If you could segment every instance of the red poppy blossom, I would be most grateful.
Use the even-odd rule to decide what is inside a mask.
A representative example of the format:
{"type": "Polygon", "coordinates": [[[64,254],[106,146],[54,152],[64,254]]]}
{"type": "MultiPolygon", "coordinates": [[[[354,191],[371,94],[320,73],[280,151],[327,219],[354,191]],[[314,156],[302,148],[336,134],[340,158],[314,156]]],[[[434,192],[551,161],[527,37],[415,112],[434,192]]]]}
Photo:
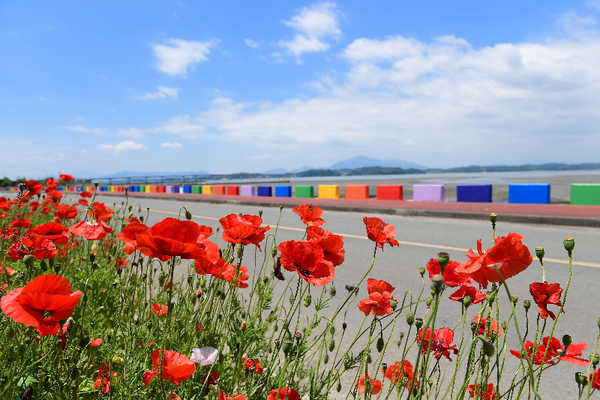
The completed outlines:
{"type": "MultiPolygon", "coordinates": [[[[390,365],[384,372],[382,368],[382,373],[384,373],[386,378],[390,380],[394,385],[397,385],[402,377],[406,376],[408,379],[408,386],[411,386],[414,377],[413,366],[408,360],[403,360],[390,365]]],[[[418,383],[415,379],[415,385],[418,386],[418,383]]]]}
{"type": "Polygon", "coordinates": [[[3,312],[10,318],[19,323],[41,329],[44,319],[44,312],[46,311],[56,320],[63,320],[69,318],[83,293],[81,291],[71,292],[71,287],[68,280],[59,275],[49,274],[38,276],[28,283],[22,288],[15,289],[3,296],[0,302],[0,306],[3,312]]]}
{"type": "Polygon", "coordinates": [[[320,218],[323,213],[320,207],[312,204],[303,204],[305,205],[300,205],[292,209],[293,212],[300,216],[301,220],[305,225],[310,226],[320,226],[327,222],[321,218],[320,218]]]}
{"type": "Polygon", "coordinates": [[[88,191],[81,191],[80,194],[81,197],[84,198],[90,198],[92,197],[92,193],[88,191]]]}
{"type": "Polygon", "coordinates": [[[128,261],[128,259],[127,258],[123,259],[124,258],[120,257],[115,261],[115,267],[118,269],[122,269],[126,268],[128,261]]]}
{"type": "MultiPolygon", "coordinates": [[[[547,309],[548,304],[550,304],[562,307],[562,304],[560,298],[563,291],[559,283],[548,284],[547,282],[535,282],[529,285],[529,290],[535,302],[538,306],[539,314],[542,319],[547,319],[549,315],[554,320],[557,316],[552,312],[547,309]]],[[[562,311],[564,314],[564,309],[562,311]]]]}
{"type": "MultiPolygon", "coordinates": [[[[533,343],[527,339],[524,344],[525,349],[527,353],[527,357],[531,359],[534,365],[549,364],[555,364],[556,362],[552,360],[553,356],[550,351],[546,351],[547,346],[544,344],[533,343]],[[532,353],[534,355],[532,358],[532,353]]],[[[518,358],[525,359],[524,353],[523,355],[521,350],[510,350],[511,354],[518,358]]]]}
{"type": "Polygon", "coordinates": [[[165,350],[163,359],[162,368],[159,364],[161,354],[161,350],[157,349],[151,354],[154,370],[149,370],[143,373],[143,378],[144,384],[148,387],[152,379],[157,376],[162,379],[167,379],[174,385],[179,386],[181,382],[189,379],[196,370],[196,364],[184,355],[175,351],[165,350]],[[156,370],[160,369],[160,375],[156,370]]]}
{"type": "Polygon", "coordinates": [[[266,231],[270,230],[270,226],[260,227],[263,221],[261,217],[253,215],[243,215],[231,214],[224,217],[219,220],[223,229],[222,239],[233,244],[241,244],[245,245],[252,244],[256,245],[260,249],[260,243],[264,240],[266,231]]]}
{"type": "Polygon", "coordinates": [[[240,394],[236,394],[232,396],[227,396],[223,390],[220,390],[219,396],[219,400],[247,400],[247,397],[244,395],[240,394]]]}
{"type": "Polygon", "coordinates": [[[15,271],[11,268],[6,266],[0,261],[0,274],[5,274],[12,275],[14,272],[15,271]]]}
{"type": "Polygon", "coordinates": [[[184,259],[196,259],[207,258],[207,253],[203,243],[198,243],[202,238],[203,231],[199,225],[192,221],[183,221],[173,218],[167,218],[162,221],[154,225],[145,233],[138,233],[136,236],[136,243],[139,251],[148,256],[157,258],[162,261],[167,261],[173,256],[178,256],[184,259]]]}
{"type": "Polygon", "coordinates": [[[2,210],[7,211],[11,209],[10,203],[9,202],[6,198],[6,197],[1,196],[3,197],[0,197],[0,210],[2,210]]]}
{"type": "Polygon", "coordinates": [[[26,218],[20,218],[14,220],[10,223],[10,227],[13,228],[28,228],[31,226],[31,222],[30,219],[26,218]]]}
{"type": "Polygon", "coordinates": [[[393,298],[392,293],[395,288],[385,281],[373,279],[368,279],[368,289],[369,297],[368,299],[364,299],[358,304],[358,308],[367,316],[371,313],[377,316],[391,314],[393,310],[390,304],[391,300],[398,300],[393,298]]]}
{"type": "Polygon", "coordinates": [[[0,228],[0,239],[14,239],[14,238],[19,236],[19,231],[16,229],[12,228],[8,228],[4,227],[6,228],[0,228]]]}
{"type": "Polygon", "coordinates": [[[74,207],[69,205],[61,205],[57,207],[56,211],[54,211],[54,215],[58,218],[65,219],[72,219],[76,217],[78,212],[77,208],[74,207]]]}
{"type": "Polygon", "coordinates": [[[59,176],[60,180],[67,181],[71,181],[75,179],[72,175],[68,174],[60,174],[59,176]]]}
{"type": "Polygon", "coordinates": [[[43,185],[40,183],[34,180],[28,180],[25,184],[26,189],[28,190],[31,196],[38,195],[40,195],[43,189],[43,185]]]}
{"type": "Polygon", "coordinates": [[[367,391],[374,395],[378,394],[382,390],[382,385],[381,381],[372,379],[364,372],[363,372],[360,379],[354,382],[356,387],[357,385],[361,394],[365,394],[367,391]],[[369,379],[368,385],[366,379],[369,379]]]}
{"type": "Polygon", "coordinates": [[[44,259],[50,259],[56,257],[58,254],[58,250],[54,244],[49,240],[40,236],[23,236],[22,238],[15,240],[13,244],[8,248],[7,253],[8,258],[15,260],[19,259],[23,259],[24,256],[29,254],[33,255],[35,260],[44,259]]]}
{"type": "Polygon", "coordinates": [[[341,265],[344,261],[345,256],[345,252],[343,240],[343,236],[334,234],[317,226],[307,226],[307,239],[316,241],[319,246],[323,249],[325,259],[329,261],[335,266],[341,265]]]}
{"type": "Polygon", "coordinates": [[[86,221],[82,221],[74,225],[69,228],[69,231],[75,235],[75,236],[82,237],[90,241],[103,239],[110,233],[112,232],[112,228],[101,221],[90,222],[86,221]]]}
{"type": "Polygon", "coordinates": [[[597,390],[600,389],[600,367],[594,374],[590,376],[590,380],[592,381],[592,388],[597,390]]]}
{"type": "Polygon", "coordinates": [[[367,234],[368,238],[376,243],[377,247],[381,248],[383,251],[383,245],[387,242],[391,247],[395,246],[399,246],[399,242],[394,238],[396,231],[394,227],[390,224],[383,222],[380,218],[374,217],[364,217],[363,220],[366,226],[367,234]]]}
{"type": "MultiPolygon", "coordinates": [[[[452,361],[450,357],[450,351],[454,352],[454,354],[458,354],[458,350],[455,345],[451,346],[452,340],[453,342],[454,333],[449,327],[433,330],[433,337],[431,341],[431,350],[434,354],[435,358],[439,359],[442,355],[452,361]]],[[[418,333],[417,341],[423,354],[426,354],[429,350],[431,334],[431,328],[427,328],[426,334],[423,327],[418,333]]]]}
{"type": "Polygon", "coordinates": [[[158,303],[154,303],[151,309],[154,313],[160,316],[161,315],[166,315],[168,312],[168,306],[163,305],[158,303]]]}
{"type": "Polygon", "coordinates": [[[71,235],[68,228],[65,226],[55,222],[48,222],[50,223],[45,223],[28,230],[26,234],[30,236],[40,236],[45,238],[51,241],[55,244],[60,245],[65,245],[68,241],[71,235]]]}
{"type": "Polygon", "coordinates": [[[78,204],[80,205],[87,206],[85,207],[89,206],[89,201],[85,199],[79,199],[78,204]]]}
{"type": "Polygon", "coordinates": [[[320,287],[329,283],[333,280],[335,273],[335,267],[331,262],[325,259],[323,249],[314,241],[295,241],[293,240],[280,243],[277,248],[281,253],[281,265],[287,270],[292,272],[296,271],[300,277],[315,286],[320,287]]]}
{"type": "Polygon", "coordinates": [[[212,274],[217,278],[228,281],[238,288],[246,288],[249,286],[246,282],[249,278],[248,272],[248,268],[241,265],[238,272],[236,276],[236,265],[226,264],[223,270],[218,274],[212,274]]]}
{"type": "Polygon", "coordinates": [[[97,390],[101,387],[104,394],[109,393],[110,391],[110,383],[111,385],[110,377],[110,373],[109,364],[102,363],[99,368],[98,376],[95,381],[94,389],[97,390]]]}
{"type": "Polygon", "coordinates": [[[253,372],[258,374],[262,374],[263,370],[260,365],[260,361],[257,359],[246,358],[242,358],[242,362],[244,365],[245,370],[248,372],[253,372]]]}
{"type": "Polygon", "coordinates": [[[213,370],[209,374],[205,374],[205,375],[201,377],[200,381],[204,383],[204,385],[217,385],[220,377],[219,373],[213,370]]]}
{"type": "Polygon", "coordinates": [[[488,383],[487,387],[487,391],[485,387],[480,388],[479,385],[469,385],[467,389],[469,393],[471,398],[475,397],[476,393],[478,398],[489,400],[495,400],[497,394],[493,383],[488,383]]]}
{"type": "MultiPolygon", "coordinates": [[[[93,218],[101,221],[106,223],[111,220],[114,213],[114,211],[108,207],[103,203],[95,202],[90,205],[93,209],[93,218]]],[[[90,214],[92,213],[87,213],[90,214]]]]}
{"type": "Polygon", "coordinates": [[[463,285],[456,292],[449,296],[449,299],[461,302],[463,301],[465,297],[469,297],[471,300],[471,304],[477,304],[483,302],[486,298],[485,293],[480,292],[477,288],[470,286],[463,285]]]}
{"type": "Polygon", "coordinates": [[[510,233],[505,237],[500,237],[496,238],[496,245],[490,248],[483,254],[481,240],[477,240],[477,247],[479,255],[475,254],[471,248],[467,254],[469,260],[456,267],[455,271],[460,274],[471,278],[479,283],[480,287],[487,288],[488,282],[497,282],[501,281],[500,276],[494,267],[495,265],[504,279],[507,279],[525,270],[531,263],[533,259],[527,247],[521,243],[523,237],[515,233],[510,233]]]}
{"type": "Polygon", "coordinates": [[[487,321],[489,320],[485,317],[482,317],[480,322],[479,319],[479,315],[474,315],[473,323],[479,326],[478,332],[477,334],[487,339],[491,339],[493,335],[497,335],[497,338],[500,338],[502,334],[502,329],[498,322],[492,319],[491,325],[488,326],[487,321]]]}
{"type": "MultiPolygon", "coordinates": [[[[455,269],[461,264],[453,260],[450,260],[444,270],[444,274],[443,276],[445,285],[451,287],[455,287],[463,285],[470,285],[474,282],[471,278],[457,274],[455,269]]],[[[430,279],[437,274],[441,274],[441,267],[436,259],[432,258],[427,264],[427,270],[428,270],[430,279]]]]}
{"type": "Polygon", "coordinates": [[[103,341],[103,339],[101,338],[97,338],[99,339],[90,340],[90,346],[93,347],[100,347],[103,341]]]}
{"type": "Polygon", "coordinates": [[[571,343],[565,350],[565,346],[561,342],[561,341],[554,337],[550,338],[546,336],[543,340],[543,344],[547,347],[549,343],[549,352],[552,357],[558,357],[560,361],[565,361],[580,366],[588,366],[589,361],[580,357],[582,353],[587,347],[587,343],[584,342],[580,343],[571,343]]]}
{"type": "Polygon", "coordinates": [[[51,335],[56,336],[60,330],[60,325],[57,320],[53,317],[47,317],[42,320],[40,325],[36,329],[36,330],[40,336],[47,336],[51,335]]]}
{"type": "Polygon", "coordinates": [[[291,388],[287,388],[275,389],[272,390],[268,393],[267,400],[301,400],[299,393],[295,390],[291,388]]]}
{"type": "Polygon", "coordinates": [[[147,233],[149,228],[138,220],[139,221],[133,221],[123,228],[121,233],[116,234],[117,238],[124,242],[125,242],[124,251],[127,255],[131,255],[136,249],[136,238],[138,234],[143,234],[147,233]]]}

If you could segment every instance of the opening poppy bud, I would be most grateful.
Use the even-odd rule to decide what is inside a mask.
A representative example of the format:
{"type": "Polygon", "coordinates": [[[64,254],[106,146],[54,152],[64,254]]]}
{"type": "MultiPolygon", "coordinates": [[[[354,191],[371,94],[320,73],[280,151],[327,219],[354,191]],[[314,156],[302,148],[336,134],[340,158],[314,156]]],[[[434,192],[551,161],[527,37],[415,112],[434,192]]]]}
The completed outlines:
{"type": "Polygon", "coordinates": [[[326,364],[328,363],[329,359],[329,354],[327,353],[326,352],[323,359],[323,363],[326,364]]]}
{"type": "Polygon", "coordinates": [[[247,323],[246,321],[242,321],[240,329],[243,331],[241,332],[245,332],[245,331],[247,328],[247,323]]]}
{"type": "Polygon", "coordinates": [[[383,337],[379,337],[376,344],[376,348],[379,353],[381,353],[383,350],[385,345],[385,341],[384,341],[383,337]]]}
{"type": "Polygon", "coordinates": [[[511,299],[513,303],[514,304],[516,305],[518,301],[519,298],[517,297],[519,296],[513,295],[511,299]]]}
{"type": "Polygon", "coordinates": [[[61,269],[61,265],[59,264],[55,264],[54,267],[54,269],[57,275],[59,273],[61,269]]]}
{"type": "Polygon", "coordinates": [[[312,299],[310,293],[307,293],[305,297],[304,296],[303,304],[305,307],[309,307],[311,305],[312,299]]]}
{"type": "Polygon", "coordinates": [[[490,218],[490,222],[494,225],[496,224],[497,218],[497,214],[495,213],[490,213],[489,218],[490,218]]]}
{"type": "Polygon", "coordinates": [[[416,318],[415,321],[415,325],[417,329],[420,329],[423,325],[423,319],[421,318],[416,318]]]}
{"type": "Polygon", "coordinates": [[[31,268],[33,265],[35,260],[33,255],[32,254],[28,254],[23,257],[23,260],[25,264],[28,268],[31,268]]]}
{"type": "Polygon", "coordinates": [[[563,243],[565,248],[569,253],[573,251],[575,244],[574,239],[570,237],[568,237],[564,239],[563,243]]]}
{"type": "Polygon", "coordinates": [[[409,311],[406,316],[406,321],[409,326],[410,326],[415,322],[415,318],[413,313],[409,311]]]}
{"type": "Polygon", "coordinates": [[[437,258],[438,264],[440,264],[442,276],[445,268],[449,262],[450,258],[449,259],[449,254],[445,252],[440,252],[439,254],[438,252],[437,258]]]}
{"type": "Polygon", "coordinates": [[[393,300],[390,300],[390,307],[394,310],[395,310],[397,306],[397,301],[395,299],[391,299],[393,300]]]}
{"type": "Polygon", "coordinates": [[[422,278],[424,276],[425,272],[426,271],[424,267],[421,267],[419,270],[419,272],[422,278]]]}
{"type": "Polygon", "coordinates": [[[166,279],[166,275],[164,271],[160,271],[158,275],[158,282],[160,287],[164,287],[166,279]]]}
{"type": "Polygon", "coordinates": [[[399,335],[399,339],[401,342],[405,334],[404,332],[400,332],[399,335]]]}
{"type": "Polygon", "coordinates": [[[426,304],[429,308],[430,307],[432,302],[432,298],[430,297],[429,297],[425,299],[426,304]]]}
{"type": "Polygon", "coordinates": [[[524,307],[526,311],[528,311],[531,305],[531,304],[530,300],[524,300],[523,304],[523,308],[524,307]]]}
{"type": "Polygon", "coordinates": [[[428,383],[429,386],[432,387],[434,382],[432,381],[434,380],[429,380],[428,383]]]}
{"type": "Polygon", "coordinates": [[[331,353],[332,352],[335,350],[335,343],[334,339],[330,339],[328,343],[328,349],[331,353]]]}
{"type": "Polygon", "coordinates": [[[495,354],[495,348],[493,344],[491,342],[484,340],[482,343],[482,351],[484,355],[490,358],[495,354]]]}
{"type": "Polygon", "coordinates": [[[581,385],[586,386],[587,384],[587,380],[586,376],[582,373],[581,372],[577,372],[575,375],[575,380],[577,384],[581,386],[581,385]]]}
{"type": "Polygon", "coordinates": [[[330,296],[333,297],[335,296],[337,292],[335,286],[331,286],[330,289],[330,296]]]}
{"type": "Polygon", "coordinates": [[[594,368],[600,363],[600,355],[594,353],[590,355],[590,361],[591,361],[594,368]]]}
{"type": "Polygon", "coordinates": [[[465,308],[467,308],[472,304],[472,300],[470,296],[465,296],[463,299],[463,304],[465,308]]]}

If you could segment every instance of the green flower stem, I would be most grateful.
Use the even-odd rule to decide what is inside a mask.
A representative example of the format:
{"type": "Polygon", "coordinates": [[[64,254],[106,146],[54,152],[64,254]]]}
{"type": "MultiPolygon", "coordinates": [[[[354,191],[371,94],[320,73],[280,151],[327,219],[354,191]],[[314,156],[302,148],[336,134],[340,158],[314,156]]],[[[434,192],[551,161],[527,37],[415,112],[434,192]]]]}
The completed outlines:
{"type": "Polygon", "coordinates": [[[168,306],[167,315],[167,319],[162,340],[161,347],[159,362],[158,367],[159,371],[158,373],[160,380],[161,385],[161,390],[163,393],[163,398],[165,394],[166,395],[164,391],[165,389],[163,382],[162,372],[163,368],[164,357],[165,347],[170,328],[173,312],[172,300],[173,296],[173,292],[174,282],[173,284],[175,265],[176,261],[176,257],[171,257],[170,269],[169,274],[169,278],[168,282],[170,282],[169,286],[167,308],[168,306]]]}

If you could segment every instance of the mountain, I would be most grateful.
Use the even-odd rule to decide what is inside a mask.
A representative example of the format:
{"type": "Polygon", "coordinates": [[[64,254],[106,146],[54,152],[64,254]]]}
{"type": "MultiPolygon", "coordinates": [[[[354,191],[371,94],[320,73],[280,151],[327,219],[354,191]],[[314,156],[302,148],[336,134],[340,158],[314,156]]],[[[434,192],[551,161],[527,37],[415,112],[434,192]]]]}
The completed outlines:
{"type": "Polygon", "coordinates": [[[263,174],[268,175],[279,175],[286,174],[288,171],[282,168],[276,168],[271,170],[263,172],[263,174]]]}
{"type": "Polygon", "coordinates": [[[307,171],[313,169],[313,167],[307,166],[303,166],[303,167],[289,171],[292,173],[299,173],[307,171]]]}
{"type": "Polygon", "coordinates": [[[336,170],[347,169],[353,169],[365,167],[371,167],[375,166],[382,167],[393,167],[407,169],[413,168],[418,169],[428,169],[428,167],[411,162],[397,159],[393,160],[387,160],[368,157],[360,155],[347,160],[341,161],[327,168],[336,170]]]}

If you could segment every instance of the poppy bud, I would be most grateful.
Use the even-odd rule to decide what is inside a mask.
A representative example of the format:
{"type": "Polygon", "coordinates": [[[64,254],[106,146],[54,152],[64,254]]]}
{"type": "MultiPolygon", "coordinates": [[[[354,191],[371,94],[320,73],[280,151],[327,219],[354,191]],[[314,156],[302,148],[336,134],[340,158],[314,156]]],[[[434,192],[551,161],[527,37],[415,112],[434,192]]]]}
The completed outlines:
{"type": "Polygon", "coordinates": [[[191,220],[192,218],[192,213],[188,210],[186,209],[185,215],[187,220],[191,220]]]}
{"type": "Polygon", "coordinates": [[[42,270],[42,271],[46,271],[48,270],[48,266],[45,260],[43,259],[41,259],[40,262],[40,266],[42,270]]]}
{"type": "Polygon", "coordinates": [[[338,382],[337,388],[336,389],[338,393],[341,392],[342,387],[341,382],[338,382]]]}
{"type": "Polygon", "coordinates": [[[399,383],[402,387],[408,387],[409,383],[409,379],[408,376],[405,375],[400,378],[399,383]]]}
{"type": "Polygon", "coordinates": [[[403,341],[402,340],[405,334],[404,332],[400,332],[399,335],[399,341],[403,341]]]}
{"type": "Polygon", "coordinates": [[[568,237],[564,239],[563,243],[565,248],[569,253],[572,252],[575,246],[574,238],[568,237]]]}
{"type": "Polygon", "coordinates": [[[429,386],[432,387],[434,382],[432,381],[434,380],[429,380],[428,383],[429,386]]]}
{"type": "Polygon", "coordinates": [[[563,345],[565,346],[565,350],[572,342],[572,337],[569,335],[564,335],[562,339],[563,345]]]}
{"type": "Polygon", "coordinates": [[[587,385],[587,380],[586,376],[582,373],[581,372],[577,372],[575,375],[575,380],[578,385],[588,386],[587,385]]]}
{"type": "Polygon", "coordinates": [[[335,348],[335,342],[333,338],[329,340],[328,345],[328,350],[331,352],[333,352],[335,348]]]}
{"type": "Polygon", "coordinates": [[[164,287],[166,279],[166,275],[164,271],[161,270],[158,275],[158,282],[160,287],[164,287]]]}
{"type": "Polygon", "coordinates": [[[293,342],[291,336],[287,336],[290,334],[288,332],[284,338],[283,340],[282,349],[283,350],[285,355],[287,356],[291,353],[293,346],[293,342]]]}
{"type": "Polygon", "coordinates": [[[28,268],[31,268],[33,265],[35,260],[33,255],[29,254],[28,254],[23,257],[23,260],[25,264],[28,268]]]}
{"type": "Polygon", "coordinates": [[[89,258],[91,262],[94,262],[96,257],[97,256],[93,253],[91,253],[89,258]]]}
{"type": "Polygon", "coordinates": [[[303,304],[305,307],[309,307],[311,305],[312,299],[310,293],[307,293],[305,297],[304,296],[303,304]]]}
{"type": "Polygon", "coordinates": [[[240,328],[242,332],[245,332],[247,328],[247,323],[246,321],[242,321],[241,326],[240,328]]]}
{"type": "Polygon", "coordinates": [[[370,364],[372,363],[372,359],[371,354],[368,354],[367,359],[367,363],[370,364]]]}
{"type": "Polygon", "coordinates": [[[486,293],[486,299],[490,305],[492,304],[494,300],[493,294],[494,293],[489,291],[487,292],[486,293]]]}
{"type": "Polygon", "coordinates": [[[435,288],[431,288],[430,291],[431,296],[435,296],[437,293],[435,288]]]}
{"type": "Polygon", "coordinates": [[[10,326],[8,326],[6,332],[6,337],[10,340],[12,341],[13,340],[15,336],[15,332],[13,328],[10,326]]]}
{"type": "Polygon", "coordinates": [[[277,251],[277,247],[274,243],[271,248],[271,256],[272,258],[276,258],[278,250],[277,251]]]}
{"type": "Polygon", "coordinates": [[[406,321],[409,326],[411,326],[415,321],[415,319],[414,314],[410,311],[409,311],[406,316],[406,321]]]}
{"type": "Polygon", "coordinates": [[[194,279],[193,275],[189,274],[187,278],[187,281],[190,286],[193,282],[193,277],[194,279]]]}
{"type": "Polygon", "coordinates": [[[379,337],[376,344],[376,348],[379,353],[381,353],[383,350],[385,345],[385,341],[384,341],[383,337],[379,337]]]}
{"type": "Polygon", "coordinates": [[[294,295],[290,295],[289,300],[290,304],[293,304],[295,301],[295,297],[294,295]]]}
{"type": "Polygon", "coordinates": [[[426,271],[424,267],[421,267],[419,270],[419,272],[422,278],[424,276],[425,272],[426,271]]]}
{"type": "Polygon", "coordinates": [[[442,275],[443,275],[445,268],[449,262],[450,258],[449,259],[449,254],[445,252],[440,252],[439,254],[438,252],[437,259],[438,263],[440,266],[442,275]]]}
{"type": "Polygon", "coordinates": [[[335,333],[335,328],[332,324],[330,327],[330,331],[329,329],[331,335],[334,335],[335,333]]]}
{"type": "Polygon", "coordinates": [[[432,302],[432,298],[430,297],[426,298],[425,300],[427,307],[430,307],[432,302]]]}
{"type": "Polygon", "coordinates": [[[259,217],[261,217],[262,219],[263,212],[264,211],[260,210],[258,211],[259,217]]]}
{"type": "Polygon", "coordinates": [[[472,303],[472,298],[469,296],[465,296],[462,301],[465,308],[468,308],[472,303]]]}
{"type": "Polygon", "coordinates": [[[195,306],[197,302],[198,298],[194,293],[191,293],[190,296],[190,302],[195,306]]]}
{"type": "Polygon", "coordinates": [[[508,322],[504,321],[501,325],[504,331],[506,331],[508,327],[508,322]]]}
{"type": "Polygon", "coordinates": [[[598,354],[594,353],[590,355],[590,361],[591,361],[594,368],[600,363],[600,357],[598,354]]]}
{"type": "Polygon", "coordinates": [[[531,304],[530,300],[524,300],[523,302],[523,306],[526,311],[528,311],[531,305],[531,304]]]}
{"type": "Polygon", "coordinates": [[[220,292],[220,296],[221,300],[225,300],[227,295],[226,294],[225,292],[220,292]]]}
{"type": "Polygon", "coordinates": [[[494,225],[496,224],[497,218],[497,214],[495,213],[490,213],[489,218],[490,218],[490,222],[494,225]]]}
{"type": "Polygon", "coordinates": [[[337,292],[335,286],[332,285],[330,288],[330,296],[333,297],[335,296],[337,292]]]}
{"type": "Polygon", "coordinates": [[[542,260],[545,255],[545,251],[543,247],[536,247],[535,250],[536,255],[541,262],[542,260]]]}
{"type": "Polygon", "coordinates": [[[474,334],[476,332],[479,327],[479,324],[473,321],[471,323],[471,330],[474,334]]]}
{"type": "Polygon", "coordinates": [[[417,329],[420,329],[423,325],[423,319],[421,318],[416,318],[415,321],[415,325],[417,329]]]}
{"type": "Polygon", "coordinates": [[[99,186],[99,182],[97,181],[96,182],[95,180],[94,185],[96,188],[99,186]]]}
{"type": "Polygon", "coordinates": [[[513,295],[511,299],[514,305],[516,305],[518,301],[518,296],[514,295],[513,295]]]}
{"type": "Polygon", "coordinates": [[[490,358],[495,354],[495,349],[494,344],[488,341],[484,340],[482,342],[482,351],[484,355],[490,358]]]}
{"type": "Polygon", "coordinates": [[[329,359],[329,354],[327,353],[326,352],[323,359],[323,363],[326,364],[328,363],[329,359]]]}
{"type": "Polygon", "coordinates": [[[203,289],[205,289],[206,285],[206,279],[203,277],[201,277],[200,280],[200,287],[203,289]]]}
{"type": "Polygon", "coordinates": [[[342,325],[342,329],[345,331],[347,327],[347,323],[345,321],[342,325]]]}
{"type": "Polygon", "coordinates": [[[384,376],[385,374],[385,373],[388,367],[387,363],[382,363],[382,368],[384,376]]]}
{"type": "Polygon", "coordinates": [[[395,299],[391,299],[393,300],[390,300],[390,307],[394,310],[395,310],[397,306],[397,301],[395,299]]]}
{"type": "Polygon", "coordinates": [[[56,264],[54,265],[54,269],[57,275],[58,273],[59,275],[59,273],[61,269],[61,265],[60,264],[56,264]]]}
{"type": "Polygon", "coordinates": [[[116,271],[119,277],[121,277],[123,270],[123,268],[116,268],[116,271]]]}
{"type": "Polygon", "coordinates": [[[279,328],[277,324],[275,324],[273,328],[274,332],[278,332],[279,328]]]}

